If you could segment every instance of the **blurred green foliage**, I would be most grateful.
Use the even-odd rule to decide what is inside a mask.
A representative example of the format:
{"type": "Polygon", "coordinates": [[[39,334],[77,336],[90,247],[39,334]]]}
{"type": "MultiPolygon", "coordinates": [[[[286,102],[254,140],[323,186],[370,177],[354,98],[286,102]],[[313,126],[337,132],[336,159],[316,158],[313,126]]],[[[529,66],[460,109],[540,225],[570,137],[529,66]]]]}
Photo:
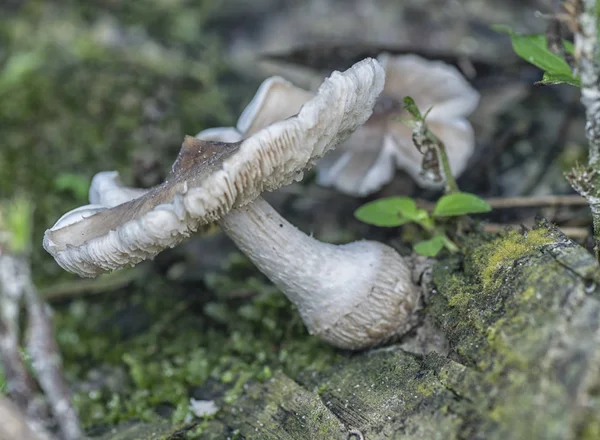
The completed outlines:
{"type": "Polygon", "coordinates": [[[30,199],[21,194],[9,200],[0,200],[0,251],[4,248],[11,253],[16,253],[20,254],[27,253],[31,250],[31,233],[32,217],[34,210],[30,199]]]}
{"type": "Polygon", "coordinates": [[[78,200],[86,200],[88,196],[90,181],[89,179],[82,175],[77,173],[69,173],[67,172],[58,174],[54,181],[54,190],[69,192],[78,200]]]}
{"type": "MultiPolygon", "coordinates": [[[[217,1],[152,0],[54,1],[32,0],[0,5],[0,201],[20,193],[34,204],[32,268],[39,287],[51,289],[59,278],[71,278],[41,248],[42,233],[66,211],[86,202],[89,180],[99,171],[118,170],[126,183],[140,184],[148,174],[147,164],[166,172],[180,147],[184,134],[194,134],[207,127],[231,125],[257,87],[254,81],[239,75],[226,63],[219,39],[207,26],[208,19],[223,16],[217,1]]],[[[157,420],[157,414],[179,423],[189,415],[189,398],[214,386],[219,404],[233,401],[248,380],[264,380],[280,369],[293,376],[308,368],[320,369],[340,355],[309,334],[288,301],[243,258],[229,262],[224,273],[203,277],[204,283],[185,284],[169,281],[163,273],[150,272],[123,287],[55,305],[54,321],[67,375],[73,387],[75,403],[90,434],[104,432],[117,423],[133,420],[157,420]]]]}
{"type": "Polygon", "coordinates": [[[42,232],[66,211],[87,201],[81,183],[100,171],[118,169],[127,183],[134,183],[136,162],[154,160],[160,170],[166,170],[175,156],[185,134],[193,134],[207,127],[232,124],[243,102],[254,92],[249,86],[244,95],[235,75],[224,60],[218,38],[203,30],[217,2],[173,0],[109,1],[61,1],[29,0],[0,6],[0,140],[0,199],[7,198],[17,191],[29,196],[35,205],[33,267],[38,282],[64,276],[64,272],[41,249],[42,232]],[[78,176],[79,181],[66,182],[65,176],[78,176]]]}

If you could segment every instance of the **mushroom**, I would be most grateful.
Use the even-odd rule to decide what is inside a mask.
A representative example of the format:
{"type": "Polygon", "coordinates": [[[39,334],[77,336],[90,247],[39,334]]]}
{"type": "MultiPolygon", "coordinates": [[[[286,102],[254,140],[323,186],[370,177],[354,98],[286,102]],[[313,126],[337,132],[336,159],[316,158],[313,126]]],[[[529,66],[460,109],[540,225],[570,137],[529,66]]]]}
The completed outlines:
{"type": "Polygon", "coordinates": [[[366,59],[343,73],[335,72],[323,84],[315,96],[303,105],[297,115],[269,125],[243,140],[226,143],[187,137],[165,183],[144,192],[123,186],[115,174],[105,173],[97,175],[90,190],[90,205],[77,209],[66,215],[44,234],[44,247],[64,269],[82,276],[89,276],[135,264],[179,243],[204,225],[216,221],[224,231],[250,259],[297,307],[309,331],[340,348],[359,349],[375,345],[407,332],[413,324],[412,312],[417,306],[420,292],[412,282],[408,264],[393,248],[378,242],[360,241],[342,245],[323,243],[303,233],[286,221],[259,196],[261,192],[278,188],[301,178],[303,170],[345,138],[369,117],[376,98],[383,88],[384,71],[376,60],[366,59]]]}
{"type": "Polygon", "coordinates": [[[255,133],[261,129],[278,121],[284,120],[297,114],[305,103],[309,101],[314,95],[310,92],[296,86],[279,76],[273,76],[263,81],[253,98],[241,114],[235,127],[220,127],[206,129],[198,133],[196,137],[205,140],[211,140],[225,142],[231,142],[242,139],[255,133]]]}
{"type": "Polygon", "coordinates": [[[440,187],[444,182],[433,182],[421,174],[422,155],[413,144],[412,130],[400,120],[408,115],[403,108],[403,97],[411,96],[419,108],[424,112],[430,109],[426,120],[431,131],[445,144],[453,173],[456,177],[464,171],[475,146],[473,129],[466,118],[477,106],[480,94],[473,88],[456,68],[440,61],[430,61],[414,55],[394,56],[382,54],[377,58],[386,70],[386,83],[370,119],[344,143],[317,164],[318,173],[317,182],[324,186],[331,186],[344,193],[356,196],[366,196],[378,190],[392,179],[396,166],[408,173],[419,186],[429,188],[440,187]]]}
{"type": "MultiPolygon", "coordinates": [[[[479,96],[457,69],[440,61],[430,61],[414,55],[393,56],[382,54],[377,58],[386,70],[386,80],[384,88],[375,105],[372,116],[343,143],[317,163],[317,182],[324,186],[329,186],[349,195],[366,196],[376,191],[393,178],[396,166],[405,171],[422,187],[437,187],[442,184],[433,182],[420,175],[422,156],[412,143],[412,130],[400,120],[407,115],[403,108],[403,97],[410,95],[421,110],[431,109],[427,117],[429,128],[445,143],[453,173],[457,176],[463,172],[474,149],[474,137],[472,128],[466,117],[477,107],[479,96]]],[[[312,95],[308,92],[292,85],[280,77],[272,77],[263,82],[260,91],[239,119],[236,128],[208,129],[197,135],[204,139],[221,139],[236,132],[245,137],[266,125],[293,115],[312,95]]]]}

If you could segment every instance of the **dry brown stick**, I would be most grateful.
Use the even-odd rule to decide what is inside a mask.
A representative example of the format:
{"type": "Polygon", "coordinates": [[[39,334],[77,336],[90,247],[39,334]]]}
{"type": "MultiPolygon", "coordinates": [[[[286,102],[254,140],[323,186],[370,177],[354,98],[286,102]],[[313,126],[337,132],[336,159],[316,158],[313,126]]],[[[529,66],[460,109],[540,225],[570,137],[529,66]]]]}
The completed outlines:
{"type": "Polygon", "coordinates": [[[28,372],[14,337],[11,333],[7,324],[3,318],[0,318],[0,357],[2,361],[3,372],[6,380],[6,388],[7,393],[21,409],[27,410],[28,404],[34,399],[36,392],[35,387],[35,383],[28,372]]]}
{"type": "MultiPolygon", "coordinates": [[[[567,237],[574,239],[585,239],[590,235],[590,231],[586,228],[580,227],[558,227],[567,237]]],[[[483,227],[486,232],[497,233],[504,231],[507,229],[518,229],[523,226],[519,224],[506,224],[488,223],[483,225],[483,227]]]]}
{"type": "Polygon", "coordinates": [[[77,415],[72,405],[70,392],[61,370],[60,354],[53,336],[54,334],[45,305],[40,300],[32,281],[28,262],[25,257],[3,252],[0,256],[0,288],[2,295],[2,324],[0,328],[2,355],[7,374],[7,383],[9,387],[9,393],[23,410],[27,412],[29,418],[48,425],[47,406],[38,398],[35,383],[24,365],[18,345],[19,340],[17,328],[20,300],[24,295],[28,314],[28,352],[31,357],[33,369],[37,375],[38,382],[47,399],[50,408],[65,440],[78,440],[83,438],[77,415]]]}
{"type": "Polygon", "coordinates": [[[24,361],[19,344],[19,313],[22,295],[20,275],[16,262],[13,256],[4,252],[0,249],[0,354],[5,375],[8,394],[21,410],[25,411],[29,418],[47,423],[49,418],[47,408],[44,402],[37,397],[38,391],[35,381],[29,372],[24,361]]]}
{"type": "Polygon", "coordinates": [[[29,265],[22,257],[20,270],[24,272],[22,288],[24,292],[28,315],[28,335],[27,348],[32,360],[32,366],[38,377],[38,381],[47,398],[49,405],[61,431],[62,437],[66,440],[78,440],[84,437],[80,426],[77,414],[72,404],[71,394],[67,383],[62,372],[62,365],[59,350],[54,337],[54,333],[50,319],[48,306],[41,301],[29,275],[29,265]]]}
{"type": "Polygon", "coordinates": [[[41,408],[31,407],[31,402],[35,402],[36,390],[35,383],[28,371],[22,357],[18,344],[15,343],[15,339],[8,329],[9,327],[4,319],[0,318],[0,357],[2,361],[3,372],[5,377],[7,393],[21,409],[27,412],[29,416],[41,416],[44,412],[41,408]]]}
{"type": "Polygon", "coordinates": [[[0,397],[0,440],[51,440],[51,437],[42,426],[27,419],[17,406],[4,397],[0,397]]]}
{"type": "Polygon", "coordinates": [[[18,390],[16,401],[26,413],[29,420],[59,429],[63,440],[78,440],[84,438],[77,415],[72,404],[70,391],[62,372],[60,355],[48,313],[47,305],[41,301],[32,280],[28,256],[30,248],[29,241],[30,226],[33,208],[27,197],[16,198],[0,205],[0,317],[2,321],[0,328],[0,339],[4,364],[9,365],[7,379],[8,387],[18,390]],[[19,314],[23,298],[28,315],[28,353],[32,361],[32,368],[37,380],[32,378],[21,357],[20,349],[19,314]],[[32,412],[38,405],[42,410],[32,412]],[[43,397],[38,391],[40,387],[43,392],[43,397]],[[51,410],[53,419],[48,415],[51,410]]]}
{"type": "Polygon", "coordinates": [[[587,202],[584,198],[577,194],[571,195],[557,195],[539,196],[523,197],[489,198],[485,200],[488,202],[493,209],[501,209],[523,207],[545,207],[568,206],[587,206],[587,202]]]}
{"type": "MultiPolygon", "coordinates": [[[[572,206],[587,206],[588,204],[584,198],[577,194],[571,195],[555,195],[523,197],[496,197],[484,199],[494,209],[524,208],[545,207],[572,206]]],[[[428,210],[433,210],[435,203],[423,200],[419,200],[419,206],[428,210]]]]}
{"type": "Polygon", "coordinates": [[[39,290],[40,297],[46,302],[52,304],[70,300],[82,296],[88,296],[99,295],[117,291],[144,277],[148,271],[142,266],[138,266],[121,272],[110,273],[94,279],[80,279],[69,281],[59,283],[39,290]]]}

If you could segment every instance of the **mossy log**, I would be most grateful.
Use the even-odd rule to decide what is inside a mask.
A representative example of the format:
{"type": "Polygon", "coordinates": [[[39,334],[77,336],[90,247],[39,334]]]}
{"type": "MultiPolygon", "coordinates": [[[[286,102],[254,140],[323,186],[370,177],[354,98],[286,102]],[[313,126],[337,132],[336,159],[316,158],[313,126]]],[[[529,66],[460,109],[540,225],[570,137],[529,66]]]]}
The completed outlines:
{"type": "Polygon", "coordinates": [[[219,438],[219,433],[230,438],[259,439],[509,439],[599,439],[600,433],[600,267],[589,253],[546,224],[541,223],[536,229],[522,233],[512,232],[499,237],[476,235],[464,242],[464,255],[449,257],[435,264],[432,270],[433,287],[423,311],[426,324],[420,332],[448,343],[431,345],[438,350],[421,353],[410,352],[404,349],[415,344],[395,345],[349,356],[346,360],[322,373],[307,373],[293,379],[278,373],[265,382],[250,385],[241,397],[224,408],[214,421],[205,425],[203,438],[219,438]]]}

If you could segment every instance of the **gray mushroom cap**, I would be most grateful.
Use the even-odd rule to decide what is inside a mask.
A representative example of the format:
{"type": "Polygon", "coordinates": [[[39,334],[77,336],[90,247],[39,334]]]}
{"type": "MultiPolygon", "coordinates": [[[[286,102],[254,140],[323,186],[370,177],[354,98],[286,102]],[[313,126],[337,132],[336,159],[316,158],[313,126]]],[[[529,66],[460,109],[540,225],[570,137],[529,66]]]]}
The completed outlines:
{"type": "Polygon", "coordinates": [[[82,276],[92,277],[104,272],[135,264],[179,243],[204,225],[214,222],[231,210],[251,202],[263,192],[276,189],[300,178],[303,170],[312,166],[315,161],[342,141],[370,117],[376,98],[383,89],[385,74],[377,60],[365,59],[343,73],[335,72],[322,84],[315,96],[304,104],[296,115],[262,128],[242,141],[229,143],[202,140],[187,136],[170,174],[163,184],[143,192],[122,194],[116,192],[110,197],[102,197],[97,194],[90,194],[91,205],[78,208],[62,217],[44,236],[44,247],[64,269],[82,276]]]}

